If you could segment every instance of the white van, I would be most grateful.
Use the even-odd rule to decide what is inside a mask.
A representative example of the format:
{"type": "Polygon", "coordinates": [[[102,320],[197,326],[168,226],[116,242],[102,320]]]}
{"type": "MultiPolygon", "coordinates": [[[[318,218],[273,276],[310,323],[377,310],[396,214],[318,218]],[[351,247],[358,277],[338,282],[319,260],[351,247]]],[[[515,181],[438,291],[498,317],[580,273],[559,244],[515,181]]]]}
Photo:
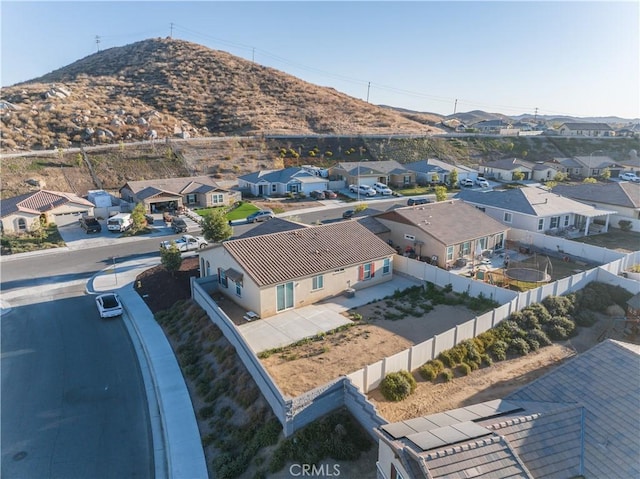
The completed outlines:
{"type": "Polygon", "coordinates": [[[129,230],[133,224],[133,221],[130,213],[120,213],[109,218],[107,222],[107,229],[112,232],[123,232],[129,230]]]}

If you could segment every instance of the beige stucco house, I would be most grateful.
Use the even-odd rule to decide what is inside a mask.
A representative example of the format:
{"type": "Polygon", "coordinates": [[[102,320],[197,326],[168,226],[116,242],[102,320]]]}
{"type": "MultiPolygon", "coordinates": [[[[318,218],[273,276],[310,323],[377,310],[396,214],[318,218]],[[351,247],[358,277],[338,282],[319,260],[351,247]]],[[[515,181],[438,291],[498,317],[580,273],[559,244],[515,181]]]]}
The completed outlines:
{"type": "Polygon", "coordinates": [[[1,205],[0,226],[3,233],[21,233],[31,231],[39,227],[41,216],[48,223],[54,223],[57,215],[78,214],[93,215],[94,204],[72,193],[44,190],[39,191],[10,198],[3,199],[1,205]]]}
{"type": "Polygon", "coordinates": [[[340,162],[329,169],[329,176],[338,180],[344,180],[347,185],[352,184],[359,184],[371,186],[375,183],[378,182],[394,187],[405,187],[416,183],[416,172],[410,170],[395,160],[375,161],[362,160],[358,162],[340,162]]]}
{"type": "Polygon", "coordinates": [[[440,202],[401,208],[375,215],[375,219],[390,230],[382,237],[388,240],[397,248],[398,253],[422,258],[437,266],[444,268],[452,267],[460,260],[470,261],[484,251],[503,249],[508,227],[491,218],[476,208],[459,200],[448,200],[440,202]]]}
{"type": "Polygon", "coordinates": [[[202,208],[228,205],[241,199],[240,192],[225,188],[212,177],[207,175],[203,176],[131,181],[127,182],[120,190],[121,198],[130,203],[143,203],[148,212],[158,212],[168,209],[177,209],[181,207],[202,208]]]}
{"type": "Polygon", "coordinates": [[[246,310],[255,312],[262,318],[271,316],[286,310],[309,305],[352,289],[356,290],[391,280],[393,273],[393,258],[396,252],[386,243],[356,221],[341,222],[231,240],[199,252],[201,277],[216,275],[220,291],[246,310]]]}

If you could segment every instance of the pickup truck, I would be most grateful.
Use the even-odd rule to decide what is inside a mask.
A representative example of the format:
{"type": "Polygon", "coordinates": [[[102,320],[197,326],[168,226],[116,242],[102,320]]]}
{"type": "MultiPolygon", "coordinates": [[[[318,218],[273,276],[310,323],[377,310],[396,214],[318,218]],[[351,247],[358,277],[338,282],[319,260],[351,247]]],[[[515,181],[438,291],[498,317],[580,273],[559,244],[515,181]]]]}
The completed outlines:
{"type": "MultiPolygon", "coordinates": [[[[209,244],[204,238],[200,236],[196,237],[189,235],[183,235],[182,237],[174,241],[178,249],[182,252],[197,250],[203,248],[209,244]]],[[[172,241],[163,241],[160,245],[161,249],[166,249],[170,248],[172,241]]]]}

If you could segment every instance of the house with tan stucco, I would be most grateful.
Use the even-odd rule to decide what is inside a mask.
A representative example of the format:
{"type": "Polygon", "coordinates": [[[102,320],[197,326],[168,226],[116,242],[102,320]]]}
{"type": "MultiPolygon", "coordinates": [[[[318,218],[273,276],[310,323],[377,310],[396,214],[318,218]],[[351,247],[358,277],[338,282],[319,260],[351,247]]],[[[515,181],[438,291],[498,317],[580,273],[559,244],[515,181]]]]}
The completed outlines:
{"type": "Polygon", "coordinates": [[[248,311],[253,311],[263,318],[291,309],[302,307],[353,290],[361,289],[391,280],[393,275],[393,258],[396,251],[385,242],[356,221],[345,221],[229,240],[199,253],[201,277],[216,276],[220,292],[248,311]]]}

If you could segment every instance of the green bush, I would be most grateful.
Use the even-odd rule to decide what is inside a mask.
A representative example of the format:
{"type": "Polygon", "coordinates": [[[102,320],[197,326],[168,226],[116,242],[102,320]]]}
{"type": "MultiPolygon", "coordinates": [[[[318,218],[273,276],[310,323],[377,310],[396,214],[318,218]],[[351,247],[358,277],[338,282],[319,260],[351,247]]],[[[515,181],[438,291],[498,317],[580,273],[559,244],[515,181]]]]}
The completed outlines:
{"type": "Polygon", "coordinates": [[[582,309],[574,314],[574,318],[577,325],[583,327],[591,327],[597,322],[597,318],[594,312],[586,309],[582,309]]]}
{"type": "Polygon", "coordinates": [[[523,313],[526,311],[530,311],[534,313],[537,319],[540,324],[544,324],[551,319],[551,315],[544,305],[540,303],[534,303],[523,309],[523,313]]]}
{"type": "Polygon", "coordinates": [[[493,363],[493,360],[490,355],[485,353],[485,354],[482,355],[482,364],[488,367],[489,365],[490,367],[493,363]]]}
{"type": "Polygon", "coordinates": [[[536,341],[540,347],[550,346],[552,343],[548,336],[547,336],[545,332],[539,329],[535,329],[527,332],[527,341],[536,341]]]}
{"type": "Polygon", "coordinates": [[[547,296],[542,302],[551,316],[565,316],[573,312],[573,305],[572,301],[568,297],[562,296],[547,296]]]}
{"type": "Polygon", "coordinates": [[[444,370],[444,365],[440,360],[437,359],[429,361],[419,368],[419,372],[422,378],[428,381],[432,381],[436,379],[440,373],[444,370]]]}
{"type": "Polygon", "coordinates": [[[459,373],[463,376],[467,376],[471,373],[472,369],[469,364],[465,363],[461,363],[456,368],[459,373]]]}
{"type": "Polygon", "coordinates": [[[513,339],[518,338],[522,338],[526,336],[526,332],[522,329],[519,326],[515,321],[505,320],[500,323],[494,328],[497,338],[502,341],[507,342],[513,339]]]}
{"type": "Polygon", "coordinates": [[[613,303],[609,290],[606,284],[598,282],[591,282],[586,287],[579,291],[579,309],[586,309],[601,312],[605,311],[607,307],[613,303]]]}
{"type": "Polygon", "coordinates": [[[442,381],[446,383],[452,380],[454,376],[453,372],[449,369],[445,369],[447,370],[442,371],[439,376],[442,381]]]}
{"type": "Polygon", "coordinates": [[[456,362],[454,358],[453,357],[451,349],[443,351],[438,355],[437,359],[441,361],[442,362],[444,366],[451,368],[455,367],[457,363],[456,362]]]}
{"type": "Polygon", "coordinates": [[[518,355],[523,356],[528,354],[530,350],[530,346],[524,338],[516,338],[512,340],[509,346],[509,351],[513,352],[513,353],[518,355]]]}
{"type": "Polygon", "coordinates": [[[566,317],[562,316],[554,316],[549,323],[545,326],[545,330],[548,336],[553,340],[562,340],[567,339],[573,335],[575,331],[575,323],[570,319],[566,317]]]}
{"type": "Polygon", "coordinates": [[[381,392],[386,399],[392,401],[401,401],[410,395],[412,391],[412,386],[405,374],[401,374],[401,372],[394,372],[386,375],[381,384],[381,392]]]}
{"type": "Polygon", "coordinates": [[[501,340],[497,340],[491,345],[488,350],[491,355],[498,361],[502,361],[506,359],[506,354],[508,346],[506,342],[501,340]]]}

